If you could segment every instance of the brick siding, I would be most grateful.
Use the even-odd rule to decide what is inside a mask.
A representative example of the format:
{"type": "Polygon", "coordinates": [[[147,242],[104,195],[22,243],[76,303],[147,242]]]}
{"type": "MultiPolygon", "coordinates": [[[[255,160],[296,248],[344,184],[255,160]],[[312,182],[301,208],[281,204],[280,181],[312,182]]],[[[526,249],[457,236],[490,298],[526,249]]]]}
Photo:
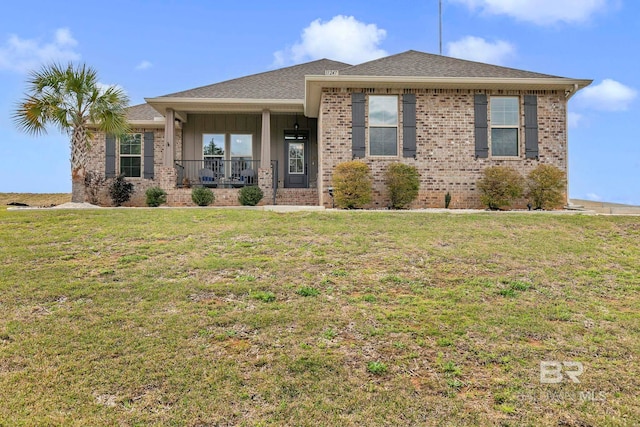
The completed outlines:
{"type": "MultiPolygon", "coordinates": [[[[567,172],[566,101],[563,93],[554,91],[484,91],[462,90],[388,90],[370,89],[364,91],[368,94],[402,95],[407,92],[416,93],[416,119],[417,147],[416,159],[402,157],[402,102],[399,102],[398,146],[398,156],[370,157],[363,159],[372,169],[374,196],[369,208],[386,208],[390,203],[386,193],[383,176],[386,168],[392,162],[401,162],[416,166],[420,175],[420,187],[418,199],[412,204],[412,208],[427,208],[444,207],[444,196],[449,191],[452,197],[450,208],[482,208],[476,184],[485,168],[490,166],[503,165],[512,167],[525,175],[540,163],[552,164],[567,172]],[[520,116],[519,157],[511,159],[499,158],[475,159],[474,98],[475,93],[485,93],[489,96],[520,96],[520,116]],[[524,159],[524,117],[523,98],[524,94],[536,94],[538,98],[539,159],[524,159]]],[[[319,173],[321,202],[327,208],[332,204],[327,190],[331,185],[332,172],[337,164],[352,159],[351,144],[351,91],[347,89],[324,89],[321,101],[319,147],[322,153],[319,173]]],[[[524,207],[526,200],[518,200],[513,207],[524,207]]]]}

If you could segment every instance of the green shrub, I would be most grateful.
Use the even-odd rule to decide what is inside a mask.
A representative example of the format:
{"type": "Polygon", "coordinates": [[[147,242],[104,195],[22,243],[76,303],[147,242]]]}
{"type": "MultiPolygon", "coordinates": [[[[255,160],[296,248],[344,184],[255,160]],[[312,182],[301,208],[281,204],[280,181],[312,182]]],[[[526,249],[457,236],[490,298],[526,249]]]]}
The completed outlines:
{"type": "Polygon", "coordinates": [[[565,201],[566,179],[566,174],[558,168],[552,165],[540,164],[527,175],[527,196],[533,203],[534,209],[551,209],[561,207],[565,201]]]}
{"type": "Polygon", "coordinates": [[[262,199],[264,195],[262,190],[257,186],[247,186],[240,189],[238,198],[241,205],[246,206],[256,206],[262,199]]]}
{"type": "Polygon", "coordinates": [[[483,176],[477,183],[478,187],[481,192],[481,200],[489,209],[496,210],[503,206],[510,206],[512,200],[522,196],[523,192],[523,178],[517,171],[512,168],[503,166],[494,166],[486,168],[483,172],[483,176]]]}
{"type": "Polygon", "coordinates": [[[411,165],[407,165],[402,163],[391,163],[388,167],[385,173],[385,182],[391,202],[391,207],[395,209],[401,209],[406,207],[417,198],[420,184],[420,177],[416,167],[411,165]]]}
{"type": "Polygon", "coordinates": [[[191,197],[194,204],[198,206],[207,206],[211,204],[215,201],[215,196],[212,190],[206,187],[194,187],[192,191],[191,197]]]}
{"type": "Polygon", "coordinates": [[[146,198],[146,202],[147,206],[152,207],[157,207],[162,204],[166,203],[166,192],[162,189],[158,187],[149,187],[145,192],[146,198]]]}
{"type": "Polygon", "coordinates": [[[115,206],[120,206],[130,200],[131,196],[134,191],[134,185],[130,182],[126,181],[124,176],[125,175],[121,174],[111,180],[108,191],[110,197],[112,201],[115,206]]]}
{"type": "Polygon", "coordinates": [[[337,165],[334,170],[332,181],[335,205],[340,208],[352,209],[355,208],[361,208],[371,201],[372,193],[372,183],[369,166],[361,161],[348,161],[337,165]]]}
{"type": "Polygon", "coordinates": [[[448,209],[451,201],[451,195],[448,191],[445,195],[445,208],[448,209]]]}

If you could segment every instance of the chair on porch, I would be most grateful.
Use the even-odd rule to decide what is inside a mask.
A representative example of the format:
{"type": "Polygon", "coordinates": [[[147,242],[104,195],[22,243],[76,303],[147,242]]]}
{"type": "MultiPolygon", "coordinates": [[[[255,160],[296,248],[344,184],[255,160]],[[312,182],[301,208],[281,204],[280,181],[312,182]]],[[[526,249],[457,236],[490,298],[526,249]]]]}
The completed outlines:
{"type": "Polygon", "coordinates": [[[243,169],[240,173],[241,180],[243,181],[245,185],[251,185],[255,184],[255,177],[256,175],[254,170],[249,168],[247,169],[243,169]]]}
{"type": "Polygon", "coordinates": [[[206,187],[217,187],[218,183],[214,171],[206,168],[203,168],[198,171],[199,180],[202,185],[206,187]]]}

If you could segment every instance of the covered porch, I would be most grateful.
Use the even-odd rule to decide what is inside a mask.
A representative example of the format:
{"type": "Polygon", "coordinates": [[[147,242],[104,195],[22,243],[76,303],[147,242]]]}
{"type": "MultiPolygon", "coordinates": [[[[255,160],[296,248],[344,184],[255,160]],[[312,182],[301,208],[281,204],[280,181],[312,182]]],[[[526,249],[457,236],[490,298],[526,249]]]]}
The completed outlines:
{"type": "MultiPolygon", "coordinates": [[[[165,140],[162,166],[174,168],[172,189],[187,189],[197,186],[205,186],[217,192],[254,185],[260,186],[265,194],[265,203],[319,205],[319,199],[317,191],[318,167],[317,119],[306,118],[302,113],[302,106],[271,108],[262,108],[258,112],[256,105],[231,108],[227,104],[224,109],[217,104],[204,106],[200,105],[181,106],[182,110],[178,111],[172,108],[164,108],[165,140]]],[[[161,106],[148,99],[156,110],[161,106]]]]}

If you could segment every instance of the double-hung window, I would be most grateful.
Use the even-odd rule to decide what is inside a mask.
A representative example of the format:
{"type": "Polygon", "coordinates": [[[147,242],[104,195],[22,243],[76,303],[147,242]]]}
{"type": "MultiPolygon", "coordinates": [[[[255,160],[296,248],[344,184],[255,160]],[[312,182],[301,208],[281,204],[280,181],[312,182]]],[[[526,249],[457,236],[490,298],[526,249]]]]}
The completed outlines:
{"type": "Polygon", "coordinates": [[[384,96],[370,95],[368,104],[369,110],[368,114],[369,124],[369,156],[396,156],[398,152],[398,97],[394,95],[392,96],[384,96]]]}
{"type": "Polygon", "coordinates": [[[122,174],[126,177],[141,177],[142,165],[142,133],[135,133],[133,134],[127,134],[120,137],[119,157],[120,167],[120,174],[122,174]]]}
{"type": "Polygon", "coordinates": [[[491,97],[490,101],[491,121],[491,156],[519,156],[519,135],[520,131],[519,126],[520,119],[519,108],[519,97],[508,97],[491,97]]]}

